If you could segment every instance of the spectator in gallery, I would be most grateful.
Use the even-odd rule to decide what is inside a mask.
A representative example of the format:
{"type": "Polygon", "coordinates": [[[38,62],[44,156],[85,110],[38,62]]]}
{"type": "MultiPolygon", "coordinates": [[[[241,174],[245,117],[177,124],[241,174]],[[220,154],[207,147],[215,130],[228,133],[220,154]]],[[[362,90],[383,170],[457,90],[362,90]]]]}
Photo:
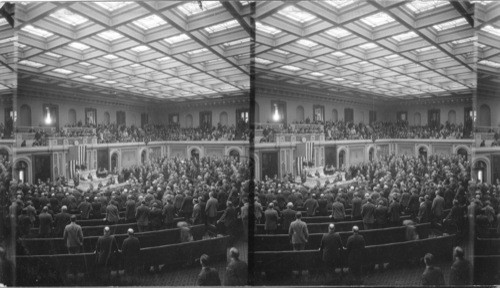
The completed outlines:
{"type": "Polygon", "coordinates": [[[80,225],[76,224],[76,215],[72,215],[71,218],[71,223],[67,225],[66,226],[64,230],[63,237],[65,243],[69,254],[73,254],[80,253],[83,245],[83,235],[82,228],[80,225]]]}
{"type": "Polygon", "coordinates": [[[342,252],[344,247],[339,233],[335,231],[335,226],[332,222],[328,228],[328,233],[325,233],[322,237],[320,246],[319,250],[322,251],[322,259],[326,267],[327,275],[334,275],[337,267],[341,267],[341,277],[342,275],[342,264],[341,266],[342,252]]]}
{"type": "Polygon", "coordinates": [[[131,276],[136,275],[140,266],[140,242],[138,238],[134,234],[134,230],[130,227],[127,232],[128,236],[123,242],[122,247],[122,253],[125,271],[125,275],[131,276]]]}
{"type": "Polygon", "coordinates": [[[306,245],[308,241],[309,235],[307,224],[301,220],[302,216],[302,212],[297,212],[295,218],[296,216],[296,220],[290,224],[289,231],[288,233],[293,247],[293,250],[296,251],[304,250],[306,245]]]}
{"type": "Polygon", "coordinates": [[[239,259],[239,252],[237,248],[233,247],[229,251],[229,262],[226,268],[226,271],[224,285],[227,286],[243,286],[247,285],[248,267],[247,263],[239,259]]]}
{"type": "Polygon", "coordinates": [[[426,266],[421,278],[422,282],[422,285],[426,286],[445,285],[444,275],[439,267],[434,266],[434,257],[431,253],[427,253],[424,257],[424,262],[426,266]]]}
{"type": "Polygon", "coordinates": [[[267,234],[275,234],[278,227],[279,216],[277,211],[274,208],[274,204],[269,202],[268,207],[264,213],[265,221],[265,226],[264,228],[267,234]]]}
{"type": "Polygon", "coordinates": [[[197,279],[196,284],[199,286],[219,286],[221,285],[221,281],[218,272],[216,268],[211,267],[211,263],[210,258],[207,254],[203,254],[200,258],[200,263],[202,267],[201,271],[198,276],[197,279]]]}
{"type": "Polygon", "coordinates": [[[449,285],[455,286],[464,285],[471,285],[472,283],[471,279],[472,271],[472,267],[469,261],[464,258],[464,251],[460,246],[455,247],[453,255],[454,259],[450,272],[449,285]]]}
{"type": "Polygon", "coordinates": [[[362,274],[362,266],[364,262],[365,246],[365,240],[363,236],[359,234],[359,230],[358,226],[353,226],[352,230],[354,235],[349,236],[347,240],[346,249],[348,257],[348,265],[350,273],[354,276],[355,279],[359,279],[362,274]]]}

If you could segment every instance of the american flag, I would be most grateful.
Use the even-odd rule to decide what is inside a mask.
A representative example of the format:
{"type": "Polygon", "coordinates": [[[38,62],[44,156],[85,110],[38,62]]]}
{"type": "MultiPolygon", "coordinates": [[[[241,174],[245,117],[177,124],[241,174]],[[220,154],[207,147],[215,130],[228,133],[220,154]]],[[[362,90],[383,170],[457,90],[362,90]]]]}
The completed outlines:
{"type": "Polygon", "coordinates": [[[68,153],[68,158],[69,178],[71,179],[75,176],[76,168],[77,164],[79,166],[83,164],[86,166],[86,146],[84,145],[76,145],[70,147],[68,153]]]}
{"type": "Polygon", "coordinates": [[[309,142],[301,143],[297,144],[296,148],[296,152],[297,158],[296,157],[297,171],[298,175],[302,175],[301,174],[303,170],[303,163],[306,162],[314,162],[314,142],[307,141],[309,142]]]}

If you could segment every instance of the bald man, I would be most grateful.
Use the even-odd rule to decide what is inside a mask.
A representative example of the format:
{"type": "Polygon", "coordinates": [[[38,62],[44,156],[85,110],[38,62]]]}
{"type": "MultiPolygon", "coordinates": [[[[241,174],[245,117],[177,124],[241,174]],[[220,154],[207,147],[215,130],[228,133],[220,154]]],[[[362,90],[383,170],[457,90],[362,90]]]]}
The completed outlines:
{"type": "Polygon", "coordinates": [[[349,236],[346,247],[348,256],[348,264],[350,273],[352,273],[355,278],[360,278],[364,257],[365,244],[365,240],[363,236],[359,234],[359,226],[353,226],[352,230],[354,235],[349,236]]]}
{"type": "Polygon", "coordinates": [[[335,267],[340,267],[342,272],[341,260],[342,252],[344,246],[342,242],[341,238],[338,232],[335,232],[335,226],[332,222],[328,228],[328,233],[325,233],[322,238],[321,243],[319,250],[322,251],[322,259],[326,266],[327,271],[328,275],[335,275],[335,267]]]}
{"type": "Polygon", "coordinates": [[[127,232],[128,238],[124,239],[122,246],[122,252],[125,270],[125,274],[131,276],[137,274],[138,269],[140,260],[140,243],[138,238],[134,234],[134,230],[130,227],[127,232]]]}
{"type": "Polygon", "coordinates": [[[114,259],[112,259],[114,254],[118,251],[118,246],[115,237],[110,233],[110,229],[107,225],[104,229],[103,236],[99,236],[96,247],[96,253],[98,258],[97,263],[98,269],[96,270],[104,274],[104,276],[108,278],[110,277],[110,268],[114,259]]]}

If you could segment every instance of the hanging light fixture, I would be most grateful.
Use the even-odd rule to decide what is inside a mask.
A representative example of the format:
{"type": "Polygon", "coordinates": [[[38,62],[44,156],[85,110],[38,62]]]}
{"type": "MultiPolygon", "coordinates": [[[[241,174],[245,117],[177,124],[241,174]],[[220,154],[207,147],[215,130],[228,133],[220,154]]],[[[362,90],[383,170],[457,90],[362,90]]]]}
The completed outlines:
{"type": "Polygon", "coordinates": [[[274,109],[273,119],[276,123],[277,122],[280,120],[280,116],[278,110],[277,104],[274,104],[275,110],[274,109]]]}
{"type": "Polygon", "coordinates": [[[52,123],[51,114],[50,116],[50,111],[49,107],[46,107],[47,112],[45,120],[45,124],[49,125],[52,123]]]}

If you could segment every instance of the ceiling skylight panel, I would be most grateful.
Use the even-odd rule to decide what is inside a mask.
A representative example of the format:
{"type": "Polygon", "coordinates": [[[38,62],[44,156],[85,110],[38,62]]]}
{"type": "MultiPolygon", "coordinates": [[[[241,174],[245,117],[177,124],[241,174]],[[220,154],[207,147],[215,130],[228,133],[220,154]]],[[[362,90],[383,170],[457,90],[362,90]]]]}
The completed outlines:
{"type": "Polygon", "coordinates": [[[88,80],[92,80],[97,79],[97,77],[92,75],[84,75],[81,77],[88,80]]]}
{"type": "Polygon", "coordinates": [[[338,9],[342,8],[354,3],[356,1],[352,0],[325,0],[324,2],[338,9]]]}
{"type": "Polygon", "coordinates": [[[337,81],[342,81],[346,79],[342,78],[336,77],[337,78],[333,78],[332,80],[337,81]]]}
{"type": "Polygon", "coordinates": [[[116,84],[117,82],[116,81],[108,80],[106,81],[104,81],[104,83],[109,84],[116,84]]]}
{"type": "Polygon", "coordinates": [[[184,34],[181,34],[167,38],[164,39],[164,41],[171,45],[174,44],[185,41],[190,39],[190,37],[188,35],[184,34]]]}
{"type": "Polygon", "coordinates": [[[334,51],[336,52],[332,52],[331,55],[338,57],[346,56],[346,54],[340,51],[334,51]]]}
{"type": "Polygon", "coordinates": [[[165,57],[164,57],[157,59],[156,60],[160,62],[165,62],[171,59],[171,58],[167,56],[165,57]]]}
{"type": "Polygon", "coordinates": [[[55,58],[61,58],[62,56],[62,55],[50,52],[46,52],[45,55],[55,58]]]}
{"type": "Polygon", "coordinates": [[[414,38],[418,36],[415,32],[411,31],[409,32],[393,36],[391,37],[395,40],[398,41],[402,41],[414,38]]]}
{"type": "Polygon", "coordinates": [[[491,25],[487,25],[484,27],[480,29],[486,32],[490,33],[497,36],[500,36],[500,29],[492,26],[491,25]]]}
{"type": "Polygon", "coordinates": [[[411,1],[413,2],[406,4],[406,8],[407,7],[413,12],[418,14],[426,11],[434,9],[438,7],[443,6],[449,3],[448,1],[442,0],[426,0],[424,1],[418,0],[414,1],[411,1]]]}
{"type": "Polygon", "coordinates": [[[425,47],[414,50],[419,53],[433,50],[438,49],[434,46],[427,46],[429,47],[425,47]]]}
{"type": "Polygon", "coordinates": [[[477,63],[481,64],[491,67],[496,68],[500,68],[500,63],[488,60],[481,60],[477,63]]]}
{"type": "Polygon", "coordinates": [[[118,57],[112,54],[108,54],[102,57],[109,60],[113,60],[118,59],[118,57]]]}
{"type": "Polygon", "coordinates": [[[109,12],[113,12],[114,11],[130,4],[134,2],[96,2],[93,4],[95,4],[109,11],[109,12]]]}
{"type": "Polygon", "coordinates": [[[463,18],[459,18],[461,19],[458,19],[440,24],[437,24],[433,26],[434,29],[438,31],[442,31],[465,25],[469,23],[463,18]]]}
{"type": "Polygon", "coordinates": [[[46,66],[45,64],[40,63],[32,61],[26,60],[21,60],[19,63],[19,64],[35,68],[40,68],[46,66]]]}
{"type": "Polygon", "coordinates": [[[300,68],[295,66],[289,65],[285,65],[280,68],[292,71],[299,71],[303,69],[300,68]]]}
{"type": "Polygon", "coordinates": [[[201,13],[201,12],[217,8],[217,7],[221,7],[223,5],[218,1],[207,1],[199,2],[195,1],[191,1],[182,5],[178,6],[178,8],[184,15],[189,16],[201,13]],[[201,5],[202,7],[199,6],[201,5]]]}
{"type": "Polygon", "coordinates": [[[65,69],[59,68],[57,68],[52,71],[54,72],[67,75],[70,74],[74,73],[73,71],[65,69]]]}
{"type": "Polygon", "coordinates": [[[366,43],[361,45],[358,47],[365,50],[372,49],[378,47],[378,45],[374,43],[366,43]]]}
{"type": "Polygon", "coordinates": [[[394,19],[385,13],[381,12],[361,19],[362,22],[372,27],[376,27],[396,21],[394,19]]]}
{"type": "Polygon", "coordinates": [[[229,21],[211,26],[210,27],[206,27],[205,30],[206,31],[209,33],[214,33],[227,30],[235,27],[239,26],[239,24],[237,20],[231,20],[229,21]]]}
{"type": "Polygon", "coordinates": [[[318,45],[317,43],[306,39],[301,39],[297,40],[297,43],[304,46],[311,48],[318,45]]]}
{"type": "Polygon", "coordinates": [[[320,77],[325,76],[325,74],[320,72],[313,72],[309,74],[313,76],[320,77]]]}
{"type": "Polygon", "coordinates": [[[289,52],[279,49],[274,49],[273,51],[278,53],[281,54],[286,55],[290,54],[289,52]]]}
{"type": "Polygon", "coordinates": [[[467,38],[451,41],[453,42],[450,42],[454,45],[456,45],[460,44],[473,42],[474,41],[478,39],[475,37],[469,37],[467,38]]]}
{"type": "Polygon", "coordinates": [[[133,21],[132,23],[137,26],[144,30],[148,30],[151,29],[167,24],[167,22],[166,22],[158,16],[156,15],[150,15],[150,16],[133,21]]]}
{"type": "Polygon", "coordinates": [[[351,35],[352,34],[348,31],[342,28],[336,27],[337,28],[333,28],[326,31],[327,34],[334,37],[339,39],[349,35],[351,35]]]}
{"type": "Polygon", "coordinates": [[[56,19],[71,25],[76,26],[84,23],[90,20],[80,15],[63,8],[50,15],[52,17],[56,19]]]}
{"type": "Polygon", "coordinates": [[[202,53],[208,51],[208,49],[206,48],[203,48],[199,49],[186,52],[190,55],[193,55],[202,53]]]}
{"type": "MultiPolygon", "coordinates": [[[[123,35],[115,31],[111,30],[107,30],[97,34],[97,36],[105,40],[109,41],[113,41],[124,37],[123,35]]],[[[100,1],[99,3],[101,3],[100,1]]]]}
{"type": "Polygon", "coordinates": [[[275,62],[273,62],[273,61],[261,58],[256,57],[255,59],[255,63],[256,62],[260,64],[267,65],[275,62]]]}
{"type": "Polygon", "coordinates": [[[306,61],[313,63],[317,63],[320,61],[313,59],[309,59],[306,61]]]}
{"type": "Polygon", "coordinates": [[[87,66],[91,66],[91,64],[86,62],[79,62],[80,65],[87,66]]]}
{"type": "Polygon", "coordinates": [[[129,49],[132,51],[138,53],[144,52],[152,49],[150,48],[149,47],[144,45],[142,45],[129,49]]]}
{"type": "Polygon", "coordinates": [[[227,48],[228,47],[229,47],[245,43],[250,41],[250,38],[243,38],[245,39],[241,39],[229,42],[223,43],[222,45],[227,48]]]}
{"type": "Polygon", "coordinates": [[[312,20],[316,18],[315,16],[311,14],[301,10],[294,6],[289,6],[285,8],[284,8],[279,11],[278,10],[278,14],[282,15],[288,18],[297,22],[304,23],[312,20]]]}
{"type": "Polygon", "coordinates": [[[40,37],[47,38],[54,35],[54,34],[48,31],[38,28],[35,27],[31,25],[27,25],[22,28],[21,29],[21,30],[29,33],[40,37]]]}
{"type": "Polygon", "coordinates": [[[82,43],[77,42],[73,42],[67,45],[71,47],[82,51],[90,48],[91,47],[82,43]]]}
{"type": "Polygon", "coordinates": [[[130,67],[135,68],[142,66],[139,64],[135,63],[131,65],[130,66],[130,67]]]}
{"type": "Polygon", "coordinates": [[[281,30],[271,26],[265,25],[259,22],[256,22],[256,28],[257,32],[263,32],[268,34],[275,35],[282,32],[281,30]]]}

